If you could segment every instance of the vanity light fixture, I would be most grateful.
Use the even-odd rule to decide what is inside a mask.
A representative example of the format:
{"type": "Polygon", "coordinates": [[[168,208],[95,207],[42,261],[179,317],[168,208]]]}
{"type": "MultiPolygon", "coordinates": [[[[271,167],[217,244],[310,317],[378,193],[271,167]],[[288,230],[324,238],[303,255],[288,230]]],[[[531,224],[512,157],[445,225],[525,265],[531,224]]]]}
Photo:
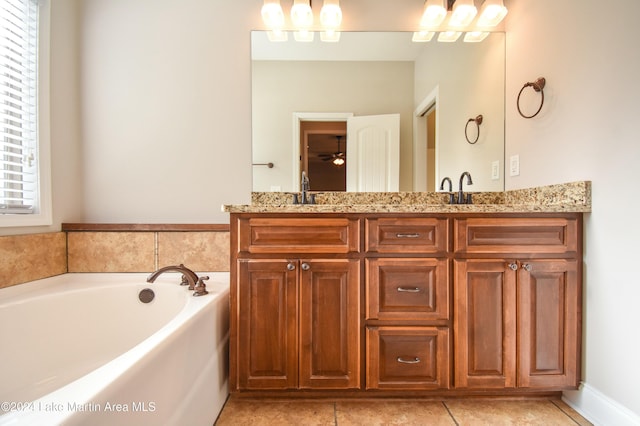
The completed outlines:
{"type": "Polygon", "coordinates": [[[310,5],[310,0],[294,0],[291,10],[291,17],[293,25],[297,28],[307,30],[313,25],[313,14],[312,9],[310,5]]]}
{"type": "Polygon", "coordinates": [[[459,31],[445,31],[439,33],[437,41],[441,42],[454,42],[458,40],[462,33],[459,31]]]}
{"type": "Polygon", "coordinates": [[[447,9],[445,0],[426,0],[424,5],[424,9],[422,17],[420,23],[420,28],[432,28],[440,26],[446,17],[447,13],[447,9]]]}
{"type": "Polygon", "coordinates": [[[435,32],[431,31],[419,31],[413,33],[412,40],[414,42],[427,42],[431,41],[435,34],[435,32]]]}
{"type": "Polygon", "coordinates": [[[465,33],[464,40],[463,38],[464,42],[480,42],[484,40],[489,34],[489,32],[483,31],[473,31],[465,33]]]}
{"type": "Polygon", "coordinates": [[[448,24],[454,27],[465,27],[469,25],[473,20],[477,14],[477,10],[474,4],[473,0],[456,0],[453,7],[451,17],[448,24]]]}
{"type": "Polygon", "coordinates": [[[339,0],[324,0],[324,2],[320,14],[320,21],[322,26],[328,29],[335,29],[339,27],[342,21],[342,13],[341,9],[339,5],[339,0]]]}
{"type": "Polygon", "coordinates": [[[265,0],[261,11],[262,18],[265,25],[271,29],[281,29],[284,25],[285,20],[283,10],[280,4],[280,0],[265,0]]]}
{"type": "Polygon", "coordinates": [[[503,0],[485,0],[482,7],[481,6],[480,15],[476,24],[481,27],[494,27],[498,25],[504,18],[508,12],[504,4],[503,0]]]}
{"type": "Polygon", "coordinates": [[[345,162],[344,158],[340,157],[335,157],[332,162],[336,167],[340,167],[344,165],[345,163],[345,162]]]}

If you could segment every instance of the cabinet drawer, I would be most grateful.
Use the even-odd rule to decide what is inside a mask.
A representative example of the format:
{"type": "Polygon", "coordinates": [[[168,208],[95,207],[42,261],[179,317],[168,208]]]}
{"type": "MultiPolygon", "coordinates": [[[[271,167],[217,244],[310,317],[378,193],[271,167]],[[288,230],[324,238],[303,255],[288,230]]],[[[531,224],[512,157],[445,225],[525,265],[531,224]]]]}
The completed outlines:
{"type": "Polygon", "coordinates": [[[444,389],[449,388],[449,329],[442,327],[390,327],[367,327],[367,374],[366,383],[367,389],[444,389]]]}
{"type": "Polygon", "coordinates": [[[385,258],[383,259],[367,259],[367,284],[366,288],[367,308],[367,318],[383,320],[411,320],[415,321],[444,320],[449,319],[449,274],[448,261],[444,259],[422,258],[403,258],[399,259],[385,258]]]}
{"type": "Polygon", "coordinates": [[[239,220],[239,250],[251,253],[341,253],[358,252],[360,247],[359,230],[359,220],[346,218],[247,218],[239,220]]]}
{"type": "Polygon", "coordinates": [[[571,218],[468,218],[455,220],[454,229],[454,250],[459,253],[521,253],[525,254],[546,253],[576,253],[578,249],[578,220],[571,218]]]}
{"type": "Polygon", "coordinates": [[[445,252],[447,248],[447,227],[448,220],[443,218],[369,218],[366,225],[366,239],[367,251],[382,253],[430,253],[445,252]]]}

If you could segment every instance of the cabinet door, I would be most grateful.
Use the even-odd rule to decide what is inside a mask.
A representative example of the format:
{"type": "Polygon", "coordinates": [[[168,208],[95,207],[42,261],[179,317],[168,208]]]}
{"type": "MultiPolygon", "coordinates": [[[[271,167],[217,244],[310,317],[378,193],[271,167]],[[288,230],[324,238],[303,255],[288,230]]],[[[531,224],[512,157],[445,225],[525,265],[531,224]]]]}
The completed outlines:
{"type": "Polygon", "coordinates": [[[239,300],[238,321],[239,319],[237,356],[238,362],[238,380],[240,389],[285,389],[297,387],[298,352],[297,329],[297,262],[289,262],[285,260],[243,260],[238,262],[239,300]]]}
{"type": "Polygon", "coordinates": [[[456,260],[454,264],[455,282],[454,332],[455,340],[455,387],[460,388],[510,388],[516,386],[516,272],[508,267],[508,263],[503,260],[474,260],[456,260]]]}
{"type": "Polygon", "coordinates": [[[386,326],[382,327],[368,327],[367,332],[367,389],[444,389],[449,388],[449,373],[450,369],[449,354],[449,329],[444,327],[421,327],[386,326]]]}
{"type": "Polygon", "coordinates": [[[519,350],[518,369],[518,386],[537,388],[574,388],[578,385],[580,366],[580,311],[581,313],[578,262],[574,260],[561,260],[542,260],[522,261],[518,276],[518,346],[519,350]]]}
{"type": "Polygon", "coordinates": [[[299,388],[332,389],[359,388],[360,384],[360,264],[359,260],[337,259],[335,260],[301,260],[300,287],[300,351],[299,388]]]}

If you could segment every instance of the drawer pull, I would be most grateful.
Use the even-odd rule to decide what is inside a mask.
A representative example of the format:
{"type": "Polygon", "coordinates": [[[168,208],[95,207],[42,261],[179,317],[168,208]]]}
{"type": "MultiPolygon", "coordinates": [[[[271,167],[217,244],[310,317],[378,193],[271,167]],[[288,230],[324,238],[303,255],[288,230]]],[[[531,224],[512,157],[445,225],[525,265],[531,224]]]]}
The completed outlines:
{"type": "Polygon", "coordinates": [[[302,270],[307,271],[311,269],[309,268],[311,268],[309,264],[305,262],[304,264],[303,262],[301,266],[302,270]]]}
{"type": "Polygon", "coordinates": [[[399,292],[405,292],[416,293],[420,292],[420,288],[414,287],[415,288],[398,287],[397,290],[399,292]]]}
{"type": "Polygon", "coordinates": [[[396,236],[398,238],[419,238],[421,234],[417,233],[397,233],[396,236]]]}
{"type": "Polygon", "coordinates": [[[397,360],[397,362],[407,364],[416,364],[420,362],[421,361],[420,358],[416,357],[415,357],[412,359],[405,359],[402,357],[398,357],[397,360]]]}
{"type": "Polygon", "coordinates": [[[291,271],[295,270],[296,267],[294,263],[288,263],[287,266],[287,270],[291,271]]]}
{"type": "Polygon", "coordinates": [[[508,268],[511,270],[516,271],[518,268],[517,262],[516,264],[515,262],[513,263],[508,264],[508,268]]]}

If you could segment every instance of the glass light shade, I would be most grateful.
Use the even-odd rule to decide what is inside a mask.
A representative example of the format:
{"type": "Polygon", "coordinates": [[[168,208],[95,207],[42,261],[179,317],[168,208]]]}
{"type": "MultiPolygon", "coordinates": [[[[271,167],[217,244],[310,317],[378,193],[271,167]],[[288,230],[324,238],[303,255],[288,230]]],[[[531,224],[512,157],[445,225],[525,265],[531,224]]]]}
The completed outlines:
{"type": "Polygon", "coordinates": [[[466,32],[464,38],[464,42],[480,42],[484,40],[489,34],[489,32],[477,31],[473,31],[471,32],[466,32]]]}
{"type": "Polygon", "coordinates": [[[322,32],[321,31],[320,37],[322,42],[339,42],[340,38],[340,33],[339,31],[331,30],[327,30],[322,32]]]}
{"type": "Polygon", "coordinates": [[[345,160],[343,158],[339,157],[336,157],[332,162],[334,165],[339,167],[345,164],[345,160]]]}
{"type": "Polygon", "coordinates": [[[283,28],[285,20],[283,11],[279,0],[265,0],[262,8],[261,13],[263,21],[267,27],[272,28],[283,28]]]}
{"type": "Polygon", "coordinates": [[[291,18],[294,26],[298,28],[310,28],[313,24],[313,13],[310,5],[309,0],[294,0],[291,10],[291,18]]]}
{"type": "Polygon", "coordinates": [[[298,42],[313,42],[315,33],[313,31],[305,30],[299,30],[294,32],[294,40],[298,42]]]}
{"type": "Polygon", "coordinates": [[[320,13],[320,21],[323,26],[329,28],[338,28],[342,21],[342,13],[341,9],[339,5],[339,0],[324,0],[323,6],[320,13]]]}
{"type": "Polygon", "coordinates": [[[494,27],[498,25],[504,18],[508,12],[502,0],[485,0],[480,12],[480,15],[477,22],[477,26],[488,27],[494,27]]]}
{"type": "Polygon", "coordinates": [[[444,0],[426,0],[424,7],[424,11],[419,25],[423,28],[436,27],[440,26],[446,16],[447,12],[446,6],[444,0]]]}
{"type": "Polygon", "coordinates": [[[278,29],[273,29],[275,30],[268,31],[267,34],[268,40],[272,42],[286,42],[288,39],[288,33],[285,31],[278,29]]]}
{"type": "Polygon", "coordinates": [[[461,32],[455,31],[447,31],[439,33],[438,37],[438,41],[441,42],[453,42],[457,41],[461,34],[461,32]]]}
{"type": "Polygon", "coordinates": [[[477,14],[477,10],[472,0],[457,0],[454,4],[452,14],[449,23],[450,26],[459,27],[464,27],[470,24],[473,20],[477,14]]]}
{"type": "Polygon", "coordinates": [[[427,42],[431,41],[435,34],[435,32],[427,31],[421,31],[417,32],[414,32],[412,37],[412,41],[415,42],[427,42]]]}

